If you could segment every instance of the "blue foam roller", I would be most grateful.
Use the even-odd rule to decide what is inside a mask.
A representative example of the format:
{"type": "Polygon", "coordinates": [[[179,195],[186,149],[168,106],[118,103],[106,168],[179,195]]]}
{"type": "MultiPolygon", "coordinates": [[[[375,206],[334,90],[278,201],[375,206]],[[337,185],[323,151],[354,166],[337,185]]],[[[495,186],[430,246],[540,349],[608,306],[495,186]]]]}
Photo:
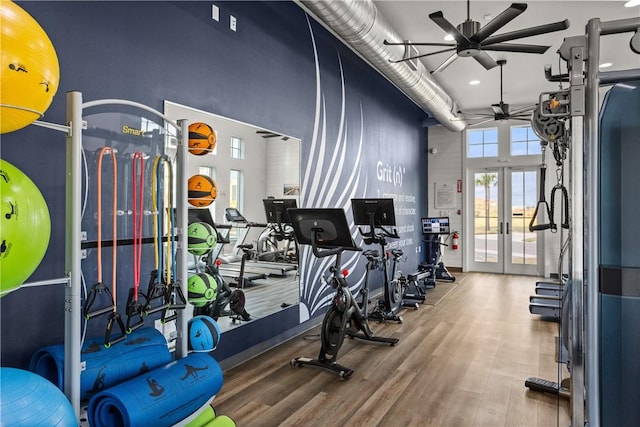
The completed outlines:
{"type": "Polygon", "coordinates": [[[14,368],[2,367],[0,371],[0,426],[57,427],[77,426],[78,423],[72,406],[64,394],[46,379],[34,373],[24,370],[14,368]]]}
{"type": "MultiPolygon", "coordinates": [[[[172,359],[167,343],[162,333],[153,328],[141,328],[128,335],[125,340],[108,348],[104,347],[104,337],[87,339],[81,350],[81,361],[86,364],[86,369],[81,372],[80,387],[81,399],[85,399],[105,389],[138,375],[169,363],[172,359]]],[[[64,345],[52,345],[41,348],[34,353],[30,361],[29,370],[36,373],[49,380],[61,390],[64,390],[64,345]]]]}
{"type": "Polygon", "coordinates": [[[185,357],[96,394],[89,402],[87,413],[91,427],[142,426],[170,426],[184,419],[200,408],[222,389],[223,373],[217,361],[207,353],[192,353],[185,357]]]}

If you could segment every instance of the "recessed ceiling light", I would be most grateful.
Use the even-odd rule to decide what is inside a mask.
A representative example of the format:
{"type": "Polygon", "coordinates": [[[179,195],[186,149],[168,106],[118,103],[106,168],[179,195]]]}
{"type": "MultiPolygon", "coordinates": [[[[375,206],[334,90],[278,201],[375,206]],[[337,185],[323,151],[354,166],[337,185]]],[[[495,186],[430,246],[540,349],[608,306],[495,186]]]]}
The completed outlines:
{"type": "Polygon", "coordinates": [[[632,7],[640,5],[640,0],[629,0],[623,5],[626,7],[632,7]]]}
{"type": "Polygon", "coordinates": [[[478,80],[473,80],[469,82],[469,85],[476,85],[480,84],[480,81],[478,80]]]}
{"type": "Polygon", "coordinates": [[[607,68],[612,66],[612,63],[608,62],[604,62],[606,63],[601,63],[599,66],[599,68],[607,68]]]}
{"type": "Polygon", "coordinates": [[[453,36],[454,35],[449,34],[447,34],[444,36],[444,40],[447,41],[453,41],[455,40],[453,36]]]}

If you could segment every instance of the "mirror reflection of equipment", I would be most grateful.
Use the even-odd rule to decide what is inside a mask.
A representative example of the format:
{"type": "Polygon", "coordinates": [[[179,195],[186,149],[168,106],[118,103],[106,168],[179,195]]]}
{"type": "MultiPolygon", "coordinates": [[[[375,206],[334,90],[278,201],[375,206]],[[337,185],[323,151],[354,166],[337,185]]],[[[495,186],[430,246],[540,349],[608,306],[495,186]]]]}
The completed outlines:
{"type": "Polygon", "coordinates": [[[216,245],[209,251],[205,254],[198,256],[194,254],[195,261],[194,270],[197,271],[203,270],[203,272],[212,277],[216,283],[216,297],[207,302],[199,305],[194,308],[194,315],[202,315],[210,317],[217,321],[221,317],[230,317],[232,323],[251,320],[251,317],[245,308],[246,298],[244,292],[240,289],[231,290],[231,288],[219,271],[219,260],[218,258],[222,245],[229,242],[225,235],[221,233],[223,227],[214,223],[210,210],[206,209],[189,208],[188,213],[188,220],[190,224],[201,223],[206,224],[214,230],[216,234],[216,245]],[[220,226],[221,230],[217,230],[220,226]]]}
{"type": "MultiPolygon", "coordinates": [[[[243,250],[238,247],[233,248],[236,242],[235,233],[249,232],[239,244],[253,244],[252,253],[247,260],[245,279],[255,279],[250,281],[244,280],[247,308],[253,318],[262,318],[288,307],[297,305],[300,301],[300,290],[295,240],[279,242],[279,253],[268,249],[270,244],[267,240],[274,241],[273,235],[269,236],[266,232],[267,225],[262,213],[262,200],[272,195],[277,198],[284,197],[299,200],[299,192],[290,192],[290,188],[300,188],[300,140],[277,132],[266,132],[264,128],[188,106],[165,100],[164,105],[166,116],[178,119],[185,119],[190,126],[196,123],[203,123],[213,128],[217,144],[211,152],[198,155],[192,152],[187,157],[187,178],[196,174],[203,174],[215,179],[218,192],[216,200],[204,209],[210,209],[218,234],[227,234],[230,242],[224,243],[220,258],[231,261],[218,266],[229,284],[238,280],[243,250]],[[235,223],[225,220],[225,207],[236,206],[249,221],[264,222],[266,227],[251,227],[247,230],[244,223],[235,223]],[[241,171],[244,190],[240,195],[229,192],[233,171],[241,171]],[[231,152],[230,146],[240,139],[241,143],[241,152],[231,152]],[[282,246],[290,242],[291,248],[287,253],[282,246]],[[283,256],[287,259],[269,259],[283,256]]],[[[177,149],[176,139],[169,139],[166,144],[169,155],[177,149]]],[[[233,328],[231,322],[224,321],[219,324],[223,331],[233,328]]],[[[196,148],[192,140],[191,149],[196,148]]]]}

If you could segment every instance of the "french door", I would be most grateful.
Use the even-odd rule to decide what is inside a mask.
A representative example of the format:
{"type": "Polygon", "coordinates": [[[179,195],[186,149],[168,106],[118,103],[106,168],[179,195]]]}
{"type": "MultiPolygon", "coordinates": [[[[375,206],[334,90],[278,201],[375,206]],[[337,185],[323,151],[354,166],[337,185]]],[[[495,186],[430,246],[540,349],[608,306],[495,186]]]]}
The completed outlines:
{"type": "Polygon", "coordinates": [[[537,275],[543,263],[541,247],[538,233],[528,231],[528,227],[537,205],[538,167],[497,167],[493,168],[469,169],[467,175],[467,205],[470,212],[467,229],[472,240],[472,245],[466,245],[468,265],[468,270],[498,273],[537,275]]]}

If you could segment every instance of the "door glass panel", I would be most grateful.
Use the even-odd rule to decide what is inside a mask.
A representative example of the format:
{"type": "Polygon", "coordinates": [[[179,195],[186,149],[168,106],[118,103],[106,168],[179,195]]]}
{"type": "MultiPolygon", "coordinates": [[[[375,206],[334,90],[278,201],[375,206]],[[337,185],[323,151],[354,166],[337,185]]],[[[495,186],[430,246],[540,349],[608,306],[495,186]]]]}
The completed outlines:
{"type": "Polygon", "coordinates": [[[537,265],[537,233],[528,231],[528,226],[535,210],[536,202],[536,171],[512,171],[511,176],[511,228],[510,232],[511,238],[511,263],[517,265],[537,265]]]}
{"type": "Polygon", "coordinates": [[[498,243],[499,221],[498,196],[498,172],[483,172],[474,174],[474,181],[475,185],[474,190],[474,260],[477,262],[494,263],[498,263],[498,243]]]}

